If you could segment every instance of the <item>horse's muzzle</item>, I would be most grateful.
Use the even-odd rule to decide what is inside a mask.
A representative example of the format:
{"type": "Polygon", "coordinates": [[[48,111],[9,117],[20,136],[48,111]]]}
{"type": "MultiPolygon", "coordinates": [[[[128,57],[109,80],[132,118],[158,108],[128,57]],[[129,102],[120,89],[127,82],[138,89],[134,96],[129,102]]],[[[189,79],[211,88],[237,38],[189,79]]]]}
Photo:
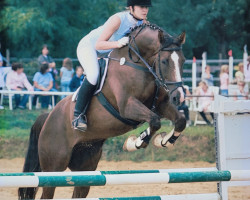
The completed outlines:
{"type": "Polygon", "coordinates": [[[171,95],[170,99],[171,103],[175,105],[176,106],[182,105],[181,104],[184,100],[184,94],[182,88],[178,88],[177,90],[173,91],[173,93],[171,95]]]}

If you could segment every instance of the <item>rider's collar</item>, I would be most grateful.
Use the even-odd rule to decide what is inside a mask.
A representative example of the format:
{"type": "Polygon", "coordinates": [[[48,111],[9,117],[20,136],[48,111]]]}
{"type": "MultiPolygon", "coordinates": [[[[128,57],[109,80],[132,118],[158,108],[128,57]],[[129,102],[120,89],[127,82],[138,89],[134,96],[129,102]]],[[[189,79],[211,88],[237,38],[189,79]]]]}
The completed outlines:
{"type": "Polygon", "coordinates": [[[143,19],[136,18],[133,14],[129,13],[134,19],[138,21],[142,21],[143,19]]]}

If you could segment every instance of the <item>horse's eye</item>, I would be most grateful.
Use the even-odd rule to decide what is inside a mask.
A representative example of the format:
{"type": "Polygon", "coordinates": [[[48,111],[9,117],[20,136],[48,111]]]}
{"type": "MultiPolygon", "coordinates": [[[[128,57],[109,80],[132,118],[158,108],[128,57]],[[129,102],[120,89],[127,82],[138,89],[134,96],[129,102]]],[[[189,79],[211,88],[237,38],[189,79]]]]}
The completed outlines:
{"type": "Polygon", "coordinates": [[[168,61],[167,58],[166,60],[162,60],[162,64],[167,65],[168,61]]]}

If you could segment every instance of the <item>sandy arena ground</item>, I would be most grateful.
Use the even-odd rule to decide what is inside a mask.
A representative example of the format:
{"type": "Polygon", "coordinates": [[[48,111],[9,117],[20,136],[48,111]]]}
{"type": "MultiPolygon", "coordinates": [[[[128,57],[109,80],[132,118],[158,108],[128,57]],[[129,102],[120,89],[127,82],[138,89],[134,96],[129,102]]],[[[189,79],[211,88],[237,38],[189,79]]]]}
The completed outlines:
{"type": "MultiPolygon", "coordinates": [[[[118,197],[141,196],[148,196],[169,195],[184,194],[207,193],[215,193],[217,190],[217,183],[183,183],[181,184],[163,184],[141,185],[119,186],[112,186],[92,187],[88,196],[89,198],[100,197],[118,197]]],[[[159,162],[147,162],[137,163],[128,161],[114,162],[101,161],[98,166],[98,170],[125,170],[148,169],[162,169],[183,168],[206,167],[215,167],[215,164],[212,164],[204,162],[184,163],[180,162],[171,162],[167,161],[159,162]]],[[[0,172],[21,172],[24,160],[25,159],[19,158],[10,160],[4,159],[0,159],[0,172]]],[[[229,194],[230,200],[245,200],[250,199],[250,186],[246,187],[230,187],[229,194]]],[[[0,200],[17,200],[17,188],[0,188],[0,200]]],[[[57,188],[55,194],[55,198],[59,199],[60,198],[71,198],[73,188],[67,187],[63,187],[61,188],[57,188]]],[[[39,199],[41,195],[41,190],[40,188],[37,195],[37,199],[39,199]]]]}

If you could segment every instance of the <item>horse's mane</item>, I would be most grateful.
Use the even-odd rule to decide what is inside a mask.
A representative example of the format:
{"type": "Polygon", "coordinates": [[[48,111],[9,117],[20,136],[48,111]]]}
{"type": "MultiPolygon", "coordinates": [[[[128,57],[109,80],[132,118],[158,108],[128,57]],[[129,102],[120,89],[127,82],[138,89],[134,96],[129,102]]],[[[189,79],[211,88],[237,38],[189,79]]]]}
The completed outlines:
{"type": "Polygon", "coordinates": [[[162,28],[155,24],[149,23],[144,23],[140,25],[138,25],[130,29],[130,34],[128,35],[130,35],[136,30],[139,28],[143,28],[148,27],[153,30],[157,30],[160,31],[165,32],[162,28]]]}
{"type": "Polygon", "coordinates": [[[164,43],[162,45],[163,47],[167,47],[174,43],[174,37],[172,36],[163,29],[157,25],[156,24],[148,23],[144,23],[140,25],[138,25],[130,29],[130,33],[127,35],[130,36],[134,33],[137,29],[142,28],[142,29],[147,27],[153,30],[157,30],[162,32],[164,35],[164,43]]]}

